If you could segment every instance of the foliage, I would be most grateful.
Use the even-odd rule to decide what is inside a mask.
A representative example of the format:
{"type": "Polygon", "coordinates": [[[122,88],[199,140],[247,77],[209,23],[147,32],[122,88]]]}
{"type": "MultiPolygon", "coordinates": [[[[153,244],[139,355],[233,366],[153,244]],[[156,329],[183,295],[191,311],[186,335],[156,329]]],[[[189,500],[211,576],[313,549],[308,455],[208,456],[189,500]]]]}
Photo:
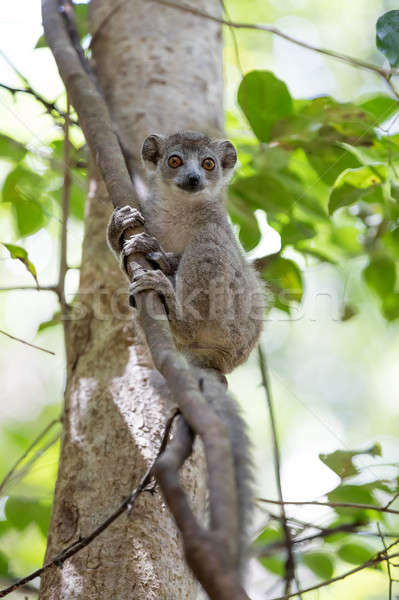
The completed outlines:
{"type": "MultiPolygon", "coordinates": [[[[258,210],[281,238],[280,251],[263,259],[261,277],[269,284],[270,308],[290,314],[302,300],[304,293],[303,264],[329,263],[337,271],[354,259],[361,259],[363,279],[375,298],[385,319],[390,322],[399,319],[399,294],[397,272],[399,253],[399,134],[390,133],[389,121],[398,115],[398,102],[381,92],[344,103],[327,96],[305,99],[293,99],[286,84],[270,71],[254,70],[243,76],[238,89],[237,101],[247,121],[246,127],[235,115],[228,115],[231,135],[238,149],[242,166],[229,188],[228,208],[232,222],[237,226],[239,238],[246,251],[254,250],[263,239],[258,210]]],[[[378,443],[365,450],[340,450],[320,456],[320,460],[340,479],[325,499],[331,506],[328,523],[310,528],[291,516],[289,520],[296,560],[318,579],[330,579],[341,565],[359,565],[373,558],[382,549],[378,526],[385,532],[399,521],[382,509],[399,494],[399,473],[390,479],[367,477],[359,462],[361,456],[377,461],[382,449],[378,443]],[[307,530],[317,534],[309,545],[297,543],[307,530]]],[[[8,214],[13,228],[7,240],[2,242],[12,258],[21,261],[37,283],[36,269],[24,246],[27,238],[38,231],[50,230],[54,221],[59,221],[62,192],[64,141],[58,129],[46,149],[29,146],[0,132],[0,159],[6,171],[1,199],[2,207],[8,214]]],[[[16,576],[39,563],[43,554],[51,507],[48,501],[54,480],[54,468],[45,483],[36,473],[21,470],[26,479],[13,481],[0,522],[0,576],[16,576]],[[13,554],[19,539],[36,536],[40,550],[34,561],[24,549],[17,560],[13,554]]],[[[286,575],[285,539],[279,518],[270,515],[256,541],[260,565],[281,579],[286,575]]],[[[86,192],[86,148],[78,143],[72,143],[70,151],[71,160],[70,219],[79,223],[83,221],[86,192]]],[[[377,46],[394,68],[399,66],[399,11],[393,9],[377,21],[377,46]]],[[[9,457],[15,460],[29,444],[33,436],[31,424],[5,432],[0,440],[0,472],[4,475],[10,467],[9,457]]],[[[77,21],[82,39],[87,35],[87,4],[78,4],[77,21]]],[[[42,332],[61,322],[58,311],[38,328],[42,332]]],[[[341,320],[346,321],[356,315],[358,307],[344,305],[341,320]]],[[[44,425],[48,416],[46,411],[37,421],[44,425]]],[[[73,125],[72,134],[79,138],[78,126],[73,125]]],[[[41,49],[46,42],[40,37],[36,47],[41,49]]]]}

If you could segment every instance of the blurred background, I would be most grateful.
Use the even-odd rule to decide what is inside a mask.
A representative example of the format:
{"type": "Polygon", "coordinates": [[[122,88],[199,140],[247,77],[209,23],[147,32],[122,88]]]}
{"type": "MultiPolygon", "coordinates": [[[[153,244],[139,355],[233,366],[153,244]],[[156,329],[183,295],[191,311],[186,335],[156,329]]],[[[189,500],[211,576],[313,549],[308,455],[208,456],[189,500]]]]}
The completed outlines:
{"type": "MultiPolygon", "coordinates": [[[[302,274],[304,295],[290,315],[274,307],[266,319],[262,342],[265,350],[280,440],[283,491],[285,500],[311,500],[320,498],[338,485],[340,478],[319,459],[319,455],[341,450],[362,450],[381,443],[382,456],[359,455],[355,460],[365,480],[398,477],[399,429],[398,367],[399,361],[399,322],[383,317],[377,298],[360,274],[368,260],[362,252],[334,263],[307,260],[292,247],[284,250],[284,257],[295,260],[302,274]],[[341,317],[345,305],[356,306],[356,314],[346,321],[341,317]]],[[[57,296],[51,291],[5,290],[0,291],[0,480],[46,425],[61,415],[65,370],[62,325],[50,324],[58,310],[57,296]],[[1,330],[55,352],[55,357],[6,337],[1,330]]],[[[242,74],[255,69],[269,70],[286,83],[292,97],[303,100],[326,94],[341,102],[353,102],[367,94],[387,90],[382,80],[372,73],[311,52],[266,33],[236,30],[238,53],[231,31],[225,28],[226,131],[232,139],[250,139],[253,135],[236,99],[242,74]]],[[[62,131],[34,97],[0,89],[0,131],[30,148],[27,165],[39,177],[30,185],[45,185],[49,196],[41,226],[33,233],[21,236],[22,215],[15,215],[8,201],[0,202],[0,241],[26,248],[42,287],[56,283],[59,257],[61,174],[47,173],[46,161],[60,159],[62,131]]],[[[232,20],[273,24],[294,37],[380,65],[385,62],[375,45],[375,23],[381,14],[395,8],[396,2],[385,0],[360,0],[353,2],[318,0],[225,0],[226,9],[232,20]]],[[[25,459],[24,477],[11,479],[0,495],[0,566],[7,561],[10,576],[0,580],[4,585],[13,577],[21,576],[39,566],[44,557],[47,523],[57,469],[58,442],[52,444],[60,426],[56,423],[42,440],[38,457],[33,450],[25,459]],[[22,518],[35,505],[36,518],[22,518]],[[7,513],[6,502],[12,496],[17,499],[7,513]]],[[[34,48],[42,34],[40,0],[3,0],[0,19],[0,83],[17,88],[24,85],[15,68],[27,77],[32,87],[46,98],[66,107],[63,89],[49,48],[34,48]]],[[[277,499],[270,422],[257,357],[255,352],[247,363],[229,376],[230,387],[241,404],[254,444],[258,493],[263,498],[277,499]]],[[[308,600],[378,600],[389,597],[386,571],[382,569],[362,571],[346,580],[306,595],[308,600]]],[[[67,273],[67,297],[72,299],[78,285],[86,181],[84,171],[75,170],[73,208],[68,224],[68,264],[76,267],[67,273]]],[[[11,258],[7,248],[0,245],[0,287],[31,286],[35,283],[22,262],[11,258]]],[[[271,598],[276,575],[256,561],[252,561],[250,589],[254,598],[271,598]]],[[[254,259],[280,250],[280,234],[266,223],[265,215],[257,215],[263,238],[249,254],[254,259]]],[[[323,525],[332,521],[329,508],[297,506],[286,509],[294,518],[323,525]]],[[[4,183],[15,166],[0,148],[0,183],[4,183]]],[[[299,564],[299,578],[304,588],[317,580],[316,575],[299,564]]],[[[267,505],[261,505],[254,535],[268,522],[267,505]]],[[[84,141],[74,128],[71,141],[79,148],[84,141]]],[[[26,591],[9,596],[19,598],[31,594],[26,591]]],[[[373,540],[371,546],[381,550],[380,540],[373,540]]],[[[245,168],[245,155],[239,157],[245,168]]]]}

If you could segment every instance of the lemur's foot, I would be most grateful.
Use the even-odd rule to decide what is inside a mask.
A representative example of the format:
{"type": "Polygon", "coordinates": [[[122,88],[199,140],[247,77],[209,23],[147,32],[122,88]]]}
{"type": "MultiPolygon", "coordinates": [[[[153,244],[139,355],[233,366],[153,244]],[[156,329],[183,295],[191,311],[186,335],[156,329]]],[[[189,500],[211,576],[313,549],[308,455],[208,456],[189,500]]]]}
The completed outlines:
{"type": "Polygon", "coordinates": [[[164,255],[166,261],[167,261],[166,257],[163,252],[157,239],[144,232],[143,233],[139,233],[128,239],[124,243],[122,249],[122,255],[126,258],[133,254],[142,254],[145,256],[153,252],[158,252],[164,255]]]}
{"type": "Polygon", "coordinates": [[[158,270],[142,270],[133,279],[129,287],[130,301],[131,306],[136,306],[135,297],[138,293],[151,290],[157,292],[162,299],[169,316],[173,318],[176,313],[176,298],[173,286],[164,273],[158,270]]]}

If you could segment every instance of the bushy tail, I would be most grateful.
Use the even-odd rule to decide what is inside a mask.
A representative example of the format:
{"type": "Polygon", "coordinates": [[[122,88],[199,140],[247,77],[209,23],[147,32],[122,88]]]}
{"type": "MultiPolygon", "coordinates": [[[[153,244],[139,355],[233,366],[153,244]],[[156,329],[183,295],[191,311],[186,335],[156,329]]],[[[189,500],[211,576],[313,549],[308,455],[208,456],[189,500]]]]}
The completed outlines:
{"type": "Polygon", "coordinates": [[[211,369],[199,369],[203,394],[216,413],[227,426],[230,440],[235,473],[238,507],[239,534],[238,547],[238,567],[241,573],[245,565],[245,561],[247,556],[249,527],[252,520],[254,504],[253,481],[253,468],[250,449],[251,445],[246,429],[246,425],[241,416],[239,407],[236,401],[227,391],[226,385],[223,381],[223,376],[211,369]]]}

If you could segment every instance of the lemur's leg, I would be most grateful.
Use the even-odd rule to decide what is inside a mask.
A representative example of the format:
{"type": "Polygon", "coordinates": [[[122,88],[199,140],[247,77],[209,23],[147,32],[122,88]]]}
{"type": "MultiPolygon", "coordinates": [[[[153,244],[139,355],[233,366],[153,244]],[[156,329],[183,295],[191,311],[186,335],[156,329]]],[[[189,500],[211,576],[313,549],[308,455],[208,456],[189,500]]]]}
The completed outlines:
{"type": "Polygon", "coordinates": [[[141,292],[151,290],[155,291],[162,298],[170,320],[175,321],[181,313],[173,285],[167,276],[159,270],[143,270],[135,275],[129,287],[130,297],[130,302],[131,306],[136,306],[135,295],[141,292]]]}

